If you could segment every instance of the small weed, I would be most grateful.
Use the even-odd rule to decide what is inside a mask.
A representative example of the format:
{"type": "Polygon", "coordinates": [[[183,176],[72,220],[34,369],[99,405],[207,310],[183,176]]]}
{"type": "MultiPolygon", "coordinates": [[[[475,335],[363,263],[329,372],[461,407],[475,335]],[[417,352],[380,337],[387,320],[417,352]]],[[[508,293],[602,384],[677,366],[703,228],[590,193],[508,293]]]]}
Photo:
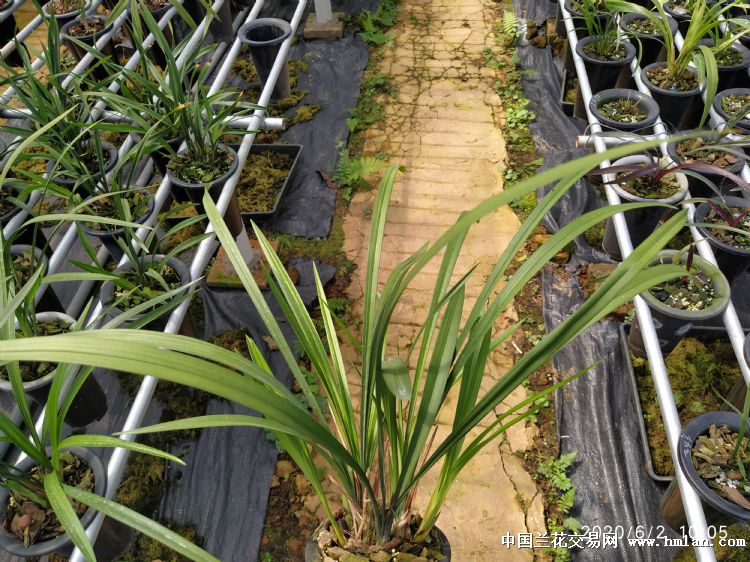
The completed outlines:
{"type": "Polygon", "coordinates": [[[350,201],[355,191],[372,188],[366,178],[375,173],[381,170],[386,166],[385,162],[375,158],[367,157],[352,158],[349,153],[347,148],[341,150],[339,162],[335,174],[336,181],[342,196],[346,201],[350,201]]]}
{"type": "Polygon", "coordinates": [[[363,11],[357,20],[362,30],[359,35],[366,42],[372,47],[383,46],[390,48],[395,37],[395,33],[387,30],[394,25],[397,15],[397,0],[382,0],[380,4],[375,12],[363,11]]]}
{"type": "MultiPolygon", "coordinates": [[[[537,470],[540,475],[546,478],[551,487],[547,500],[559,512],[560,516],[555,518],[548,518],[547,524],[550,534],[557,533],[571,532],[576,533],[582,528],[578,520],[568,515],[574,504],[576,489],[569,477],[567,472],[576,458],[576,451],[562,455],[558,458],[550,458],[541,463],[537,470]]],[[[547,553],[553,556],[556,562],[566,562],[570,560],[570,550],[566,547],[556,547],[547,549],[547,553]]]]}

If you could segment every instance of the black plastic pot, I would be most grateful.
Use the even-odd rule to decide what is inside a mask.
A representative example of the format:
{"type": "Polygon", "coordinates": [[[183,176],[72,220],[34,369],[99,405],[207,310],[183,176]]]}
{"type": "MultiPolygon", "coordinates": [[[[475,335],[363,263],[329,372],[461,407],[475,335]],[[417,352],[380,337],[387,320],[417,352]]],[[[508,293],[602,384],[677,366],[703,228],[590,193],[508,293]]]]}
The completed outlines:
{"type": "MultiPolygon", "coordinates": [[[[0,215],[0,225],[3,229],[9,222],[15,216],[21,211],[21,207],[15,206],[3,215],[0,215]]],[[[15,191],[14,195],[16,199],[18,199],[17,195],[22,187],[15,188],[11,183],[7,183],[3,186],[3,190],[11,191],[15,191]]],[[[30,198],[30,195],[28,195],[20,200],[27,205],[30,198]]]]}
{"type": "Polygon", "coordinates": [[[701,415],[690,421],[681,432],[677,448],[679,464],[688,482],[704,503],[721,514],[739,521],[750,522],[750,510],[744,509],[740,506],[722,498],[707,485],[697,472],[693,464],[692,457],[693,446],[699,437],[707,433],[712,425],[719,427],[726,426],[733,431],[739,431],[742,419],[742,415],[732,412],[710,412],[701,415]]]}
{"type": "MultiPolygon", "coordinates": [[[[710,186],[699,178],[692,175],[688,179],[690,191],[692,197],[712,197],[717,195],[710,186]]],[[[729,189],[735,185],[728,179],[721,175],[703,172],[692,172],[698,173],[709,181],[719,189],[721,193],[728,193],[729,189]]],[[[677,154],[677,144],[674,140],[667,143],[667,152],[670,157],[675,163],[681,164],[685,161],[677,154]]],[[[744,164],[744,159],[738,159],[738,162],[727,169],[731,173],[739,174],[744,164]]],[[[717,138],[717,133],[712,131],[704,131],[703,137],[710,140],[717,138]]],[[[732,141],[726,137],[723,137],[718,144],[732,141]]]]}
{"type": "MultiPolygon", "coordinates": [[[[646,291],[640,295],[649,305],[661,350],[665,354],[669,353],[693,326],[722,314],[730,302],[730,285],[718,267],[694,254],[693,259],[693,268],[698,270],[708,277],[713,285],[715,294],[713,303],[707,308],[697,311],[689,311],[672,308],[659,301],[650,291],[646,291]]],[[[636,355],[642,357],[646,356],[644,343],[638,322],[634,322],[629,334],[628,342],[632,352],[636,355]]],[[[665,250],[660,252],[650,264],[669,263],[679,254],[679,261],[684,265],[687,259],[687,252],[679,252],[675,250],[665,250]]]]}
{"type": "MultiPolygon", "coordinates": [[[[713,106],[715,110],[725,121],[729,121],[733,116],[727,113],[722,106],[722,100],[729,95],[733,94],[738,95],[750,95],[750,88],[732,88],[720,92],[714,97],[713,106]]],[[[747,117],[736,121],[735,127],[745,134],[750,134],[750,118],[747,117]]]]}
{"type": "MultiPolygon", "coordinates": [[[[740,44],[734,44],[729,49],[740,54],[742,58],[741,62],[734,65],[718,65],[718,92],[729,88],[747,86],[748,68],[750,68],[750,50],[740,44]]],[[[715,44],[714,39],[703,39],[698,42],[699,45],[705,45],[711,47],[715,44]]]]}
{"type": "MultiPolygon", "coordinates": [[[[564,4],[565,8],[570,14],[576,30],[576,34],[579,40],[589,35],[588,29],[586,25],[584,17],[582,13],[572,7],[572,0],[565,0],[564,4]]],[[[614,14],[603,14],[594,17],[599,22],[602,27],[605,24],[606,20],[614,17],[614,14]]],[[[565,29],[563,24],[563,35],[566,35],[565,29]]]]}
{"type": "MultiPolygon", "coordinates": [[[[54,16],[57,22],[58,29],[62,29],[63,26],[69,22],[77,18],[80,14],[80,10],[76,9],[76,10],[62,14],[55,14],[54,16]]],[[[42,6],[42,11],[45,17],[49,18],[52,17],[49,10],[51,5],[47,3],[42,6]]],[[[91,1],[87,0],[85,3],[85,8],[86,12],[89,12],[91,5],[91,1]]]]}
{"type": "MultiPolygon", "coordinates": [[[[165,55],[161,47],[155,41],[150,48],[148,53],[153,62],[163,68],[166,66],[166,60],[165,55]]],[[[159,22],[160,20],[172,6],[170,3],[166,3],[165,5],[155,9],[150,12],[155,21],[159,22]]],[[[163,34],[168,45],[175,45],[174,37],[171,25],[167,25],[163,30],[163,34]]]]}
{"type": "MultiPolygon", "coordinates": [[[[739,39],[740,41],[745,47],[750,48],[750,34],[745,33],[739,39]]],[[[745,15],[740,15],[734,17],[737,19],[741,19],[750,20],[750,13],[745,15]]],[[[732,26],[734,27],[733,31],[736,33],[738,29],[737,26],[732,26]]]]}
{"type": "MultiPolygon", "coordinates": [[[[0,45],[4,45],[13,40],[18,30],[17,22],[13,13],[9,13],[0,23],[0,45]]],[[[5,62],[12,66],[22,66],[23,62],[21,57],[18,52],[18,48],[25,49],[23,43],[19,42],[19,46],[6,57],[4,58],[5,62]]],[[[0,12],[0,15],[5,15],[8,11],[9,8],[0,12]]]]}
{"type": "MultiPolygon", "coordinates": [[[[641,244],[655,229],[667,210],[666,208],[659,206],[653,206],[625,211],[624,215],[630,234],[632,244],[634,248],[641,244]]],[[[628,202],[677,204],[684,199],[688,189],[688,181],[684,174],[674,173],[682,188],[670,198],[662,199],[650,199],[642,198],[632,194],[617,184],[610,184],[622,200],[628,202]]],[[[621,254],[614,227],[613,219],[609,217],[605,225],[605,231],[602,245],[604,250],[615,260],[622,260],[621,254]]],[[[620,165],[640,163],[648,163],[653,160],[644,155],[633,155],[616,160],[612,165],[620,165]]]]}
{"type": "MultiPolygon", "coordinates": [[[[308,540],[305,547],[305,555],[304,562],[323,562],[323,555],[318,545],[316,538],[320,532],[329,526],[328,522],[324,522],[316,529],[308,540]]],[[[452,556],[450,544],[447,537],[439,528],[435,527],[439,538],[442,542],[442,547],[441,552],[443,556],[441,562],[450,562],[452,556]]]]}
{"type": "MultiPolygon", "coordinates": [[[[699,122],[703,109],[703,103],[700,86],[688,91],[668,90],[656,86],[649,81],[647,73],[653,69],[666,66],[662,61],[648,65],[641,70],[641,77],[644,84],[649,90],[652,97],[659,105],[661,120],[676,130],[683,130],[695,127],[699,122]]],[[[688,72],[695,73],[694,69],[688,68],[688,72]]]]}
{"type": "Polygon", "coordinates": [[[648,134],[654,131],[652,127],[659,115],[659,106],[652,98],[636,90],[616,88],[604,90],[592,96],[589,105],[590,110],[598,119],[604,127],[616,130],[627,131],[636,131],[642,134],[648,134]],[[645,111],[647,115],[645,118],[636,122],[628,123],[613,120],[600,112],[599,108],[605,104],[611,102],[616,101],[622,99],[631,101],[636,103],[640,109],[645,111]]]}
{"type": "MultiPolygon", "coordinates": [[[[52,160],[47,162],[47,172],[52,182],[71,191],[75,189],[80,178],[76,177],[69,177],[69,174],[76,173],[64,168],[55,169],[56,161],[52,160]]],[[[117,148],[112,144],[105,141],[101,141],[102,149],[110,156],[104,170],[89,170],[92,175],[93,180],[97,182],[108,173],[113,170],[117,163],[119,156],[117,148]]]]}
{"type": "MultiPolygon", "coordinates": [[[[86,234],[100,241],[106,247],[109,252],[110,256],[118,262],[123,257],[124,253],[117,240],[123,236],[124,232],[124,228],[113,227],[112,229],[107,229],[101,230],[90,227],[88,223],[82,223],[81,227],[86,234]]],[[[146,213],[139,217],[135,218],[134,222],[141,224],[145,223],[150,217],[154,210],[154,202],[152,197],[147,202],[148,209],[146,213]]]]}
{"type": "MultiPolygon", "coordinates": [[[[36,311],[41,312],[62,312],[64,310],[51,285],[47,287],[42,296],[36,304],[36,311]]],[[[10,251],[11,256],[23,254],[32,249],[37,263],[47,265],[47,257],[41,248],[27,244],[12,244],[10,251]]],[[[47,242],[42,240],[37,237],[36,243],[42,244],[47,242]]],[[[41,235],[40,231],[38,234],[41,235]]]]}
{"type": "MultiPolygon", "coordinates": [[[[270,75],[273,66],[282,44],[292,33],[291,26],[284,20],[273,18],[259,18],[243,25],[238,31],[238,37],[240,41],[248,46],[254,64],[262,86],[264,86],[270,75]]],[[[273,95],[274,99],[283,99],[291,96],[291,89],[289,80],[288,63],[285,61],[275,86],[273,95]]]]}
{"type": "MultiPolygon", "coordinates": [[[[716,238],[707,227],[697,226],[697,230],[701,233],[702,237],[707,239],[713,249],[717,264],[730,284],[750,267],[750,249],[737,248],[727,244],[716,238]]],[[[750,209],[750,201],[740,197],[724,196],[726,197],[713,199],[714,204],[750,209]]],[[[694,223],[704,223],[706,216],[710,209],[709,202],[704,202],[697,206],[694,216],[694,223]]]]}
{"type": "MultiPolygon", "coordinates": [[[[276,198],[273,208],[268,211],[260,212],[251,212],[241,211],[242,217],[249,220],[253,219],[268,218],[274,216],[277,212],[282,198],[291,185],[298,166],[302,149],[302,145],[268,144],[270,145],[252,145],[249,155],[249,159],[255,155],[269,150],[275,152],[290,155],[293,159],[288,174],[276,198]]],[[[240,187],[238,184],[238,191],[240,187]]]]}
{"type": "MultiPolygon", "coordinates": [[[[625,56],[621,59],[613,61],[596,59],[588,55],[583,48],[595,39],[591,37],[585,37],[576,44],[576,53],[583,59],[592,94],[595,94],[607,89],[628,86],[631,79],[630,62],[635,58],[635,49],[631,43],[624,41],[625,56]]],[[[583,96],[579,88],[577,95],[574,111],[575,116],[583,119],[587,118],[583,96]]]]}
{"type": "MultiPolygon", "coordinates": [[[[116,287],[115,283],[111,281],[107,281],[102,284],[100,292],[100,302],[106,311],[108,318],[113,319],[123,313],[123,310],[114,305],[116,298],[114,294],[116,287]]],[[[189,269],[182,261],[175,257],[171,257],[166,263],[172,267],[180,279],[181,287],[190,282],[190,273],[189,269]]],[[[163,331],[169,318],[169,312],[149,323],[142,329],[157,331],[163,331]]],[[[149,255],[140,257],[144,260],[158,261],[164,259],[164,255],[149,255]]],[[[131,269],[131,263],[128,261],[116,269],[115,272],[122,272],[131,269]]],[[[142,316],[138,315],[119,327],[123,328],[132,323],[142,316]]]]}
{"type": "MultiPolygon", "coordinates": [[[[65,419],[66,423],[73,427],[83,427],[101,419],[106,413],[108,408],[106,395],[92,374],[90,374],[83,383],[72,402],[65,419]]],[[[54,371],[45,376],[23,384],[24,392],[35,402],[41,406],[46,404],[50,388],[55,375],[54,371]]],[[[41,312],[36,314],[37,321],[60,320],[71,326],[76,322],[73,318],[61,312],[41,312]]],[[[8,394],[12,392],[10,381],[0,379],[0,391],[8,394]]],[[[76,370],[70,375],[75,376],[76,370]]]]}
{"type": "MultiPolygon", "coordinates": [[[[111,25],[106,25],[99,31],[90,34],[73,36],[70,32],[72,27],[81,22],[77,18],[61,26],[60,33],[71,54],[79,61],[89,52],[75,41],[79,41],[93,48],[101,36],[107,33],[111,30],[111,25]]],[[[99,80],[106,80],[111,77],[108,69],[100,64],[95,64],[90,67],[92,76],[99,80]]],[[[107,58],[114,59],[114,43],[111,38],[98,50],[98,58],[101,59],[107,58]]],[[[96,20],[105,23],[105,18],[101,16],[90,16],[89,20],[96,20]]]]}
{"type": "Polygon", "coordinates": [[[183,142],[181,138],[174,138],[165,142],[171,149],[171,151],[166,148],[160,149],[150,154],[154,162],[154,165],[159,172],[164,176],[167,172],[167,167],[171,157],[178,152],[179,148],[183,142]]]}
{"type": "Polygon", "coordinates": [[[678,28],[683,37],[686,33],[689,27],[691,19],[691,14],[682,12],[678,7],[677,12],[673,7],[671,2],[667,2],[663,4],[663,7],[668,16],[669,16],[676,20],[678,24],[678,28]]]}
{"type": "Polygon", "coordinates": [[[167,174],[173,185],[182,190],[188,195],[189,200],[195,203],[201,203],[205,190],[208,189],[211,195],[214,200],[218,199],[225,183],[235,172],[238,166],[238,159],[236,151],[232,147],[225,145],[218,146],[227,153],[227,157],[231,160],[230,168],[224,174],[217,178],[206,184],[201,184],[191,183],[183,180],[167,167],[167,174]]]}
{"type": "MultiPolygon", "coordinates": [[[[640,56],[639,62],[641,67],[659,61],[665,60],[666,54],[664,47],[658,35],[652,35],[632,32],[627,27],[629,23],[635,20],[641,20],[646,19],[646,16],[634,13],[624,13],[620,21],[620,27],[627,37],[631,38],[631,42],[635,45],[639,52],[640,56]]],[[[677,21],[673,18],[668,16],[668,20],[673,34],[677,31],[678,26],[677,21]]]]}
{"type": "MultiPolygon", "coordinates": [[[[0,525],[0,548],[13,555],[26,559],[40,557],[53,552],[58,552],[69,556],[73,550],[73,546],[68,536],[64,534],[52,540],[39,543],[27,547],[16,536],[5,530],[4,526],[0,525]]],[[[93,493],[102,497],[106,491],[107,474],[104,465],[99,457],[89,449],[71,448],[69,451],[78,458],[86,462],[93,471],[95,480],[93,493]]],[[[92,522],[97,513],[93,508],[88,508],[79,520],[85,529],[92,522]]],[[[26,472],[35,466],[34,461],[27,457],[18,464],[18,469],[22,472],[26,472]]],[[[4,509],[8,500],[8,491],[4,488],[0,488],[0,506],[4,509]]]]}

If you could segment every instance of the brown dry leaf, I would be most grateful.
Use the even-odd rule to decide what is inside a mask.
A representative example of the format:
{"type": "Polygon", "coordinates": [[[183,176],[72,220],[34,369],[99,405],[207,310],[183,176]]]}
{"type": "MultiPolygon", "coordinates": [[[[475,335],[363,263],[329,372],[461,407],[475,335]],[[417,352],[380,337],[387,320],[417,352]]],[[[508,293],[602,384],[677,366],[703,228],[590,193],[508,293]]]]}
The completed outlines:
{"type": "Polygon", "coordinates": [[[738,505],[746,509],[750,509],[750,502],[735,488],[727,486],[721,487],[729,499],[738,505]]]}
{"type": "Polygon", "coordinates": [[[262,341],[268,346],[269,351],[275,351],[279,349],[278,345],[272,337],[264,335],[265,336],[261,336],[262,341]]]}

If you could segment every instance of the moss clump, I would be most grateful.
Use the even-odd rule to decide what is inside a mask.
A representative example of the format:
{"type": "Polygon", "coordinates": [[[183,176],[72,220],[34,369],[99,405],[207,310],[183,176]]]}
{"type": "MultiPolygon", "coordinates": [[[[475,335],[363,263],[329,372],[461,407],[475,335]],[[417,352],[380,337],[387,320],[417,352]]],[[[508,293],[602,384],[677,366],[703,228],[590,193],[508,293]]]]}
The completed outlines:
{"type": "MultiPolygon", "coordinates": [[[[167,547],[155,540],[145,535],[140,535],[132,552],[126,554],[119,560],[131,562],[190,562],[190,559],[183,556],[167,547]]],[[[171,524],[166,524],[170,529],[194,544],[200,544],[200,540],[197,534],[195,527],[184,527],[171,524]]]]}
{"type": "MultiPolygon", "coordinates": [[[[718,562],[750,562],[750,549],[743,547],[720,545],[718,538],[714,542],[714,549],[716,556],[718,562]]],[[[739,523],[735,523],[726,528],[727,534],[726,539],[742,539],[746,541],[746,544],[750,544],[750,526],[739,523]]],[[[695,550],[691,547],[682,549],[673,559],[673,562],[696,562],[695,550]]]]}
{"type": "Polygon", "coordinates": [[[593,247],[599,249],[603,249],[603,243],[605,232],[605,223],[599,223],[585,231],[584,236],[587,242],[593,247]]]}
{"type": "Polygon", "coordinates": [[[237,328],[219,334],[212,339],[212,343],[216,344],[225,349],[232,351],[238,352],[247,359],[250,359],[250,354],[248,350],[246,339],[250,335],[246,328],[237,328]]]}
{"type": "MultiPolygon", "coordinates": [[[[683,425],[696,416],[704,412],[720,410],[723,404],[720,396],[726,397],[741,374],[731,344],[725,340],[717,340],[704,342],[695,338],[684,338],[667,357],[665,362],[680,420],[683,425]]],[[[674,474],[674,469],[652,377],[646,360],[632,356],[632,360],[655,473],[664,476],[674,474]]]]}
{"type": "Polygon", "coordinates": [[[313,105],[304,105],[300,106],[294,116],[289,120],[288,125],[290,127],[300,123],[305,123],[311,121],[315,116],[321,109],[321,106],[317,104],[313,105]]]}
{"type": "Polygon", "coordinates": [[[279,194],[289,174],[294,158],[289,154],[268,149],[253,155],[248,159],[242,171],[238,186],[238,199],[241,212],[252,213],[265,213],[273,210],[277,202],[279,194]]]}

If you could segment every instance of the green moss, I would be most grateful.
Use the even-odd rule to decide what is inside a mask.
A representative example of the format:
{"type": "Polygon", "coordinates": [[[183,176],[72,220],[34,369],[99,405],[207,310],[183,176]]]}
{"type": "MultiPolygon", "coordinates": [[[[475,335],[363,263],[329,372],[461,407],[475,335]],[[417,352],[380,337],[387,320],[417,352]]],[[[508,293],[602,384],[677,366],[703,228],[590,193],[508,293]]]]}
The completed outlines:
{"type": "Polygon", "coordinates": [[[288,127],[291,127],[297,124],[311,121],[315,116],[321,109],[320,105],[314,104],[316,105],[304,105],[300,106],[295,114],[288,122],[288,127]]]}
{"type": "MultiPolygon", "coordinates": [[[[714,548],[716,556],[718,562],[750,562],[750,548],[744,547],[736,547],[723,546],[718,543],[720,542],[717,538],[714,542],[714,548]]],[[[726,528],[727,534],[726,539],[741,539],[745,540],[747,545],[750,545],[750,526],[739,523],[735,523],[726,528]]],[[[693,548],[684,548],[673,558],[673,562],[696,562],[695,552],[693,548]]]]}
{"type": "Polygon", "coordinates": [[[292,155],[274,150],[264,150],[250,157],[243,168],[238,185],[237,196],[241,212],[268,212],[272,211],[277,202],[278,196],[288,176],[294,159],[292,155]]]}
{"type": "Polygon", "coordinates": [[[595,248],[602,249],[602,246],[604,238],[605,228],[605,223],[602,222],[592,227],[585,231],[584,236],[587,241],[591,246],[595,248]]]}
{"type": "MultiPolygon", "coordinates": [[[[721,409],[723,403],[720,396],[726,397],[741,374],[731,344],[725,340],[719,340],[703,342],[695,338],[684,338],[667,357],[665,362],[680,420],[683,425],[696,416],[702,413],[721,409]]],[[[652,377],[646,359],[632,357],[635,374],[655,472],[660,475],[670,475],[675,473],[652,377]]]]}
{"type": "MultiPolygon", "coordinates": [[[[183,556],[153,539],[144,535],[140,535],[133,551],[120,558],[121,561],[136,562],[190,562],[190,559],[183,556]]],[[[166,524],[169,528],[192,543],[199,544],[201,542],[194,527],[179,526],[171,524],[166,524]]]]}

